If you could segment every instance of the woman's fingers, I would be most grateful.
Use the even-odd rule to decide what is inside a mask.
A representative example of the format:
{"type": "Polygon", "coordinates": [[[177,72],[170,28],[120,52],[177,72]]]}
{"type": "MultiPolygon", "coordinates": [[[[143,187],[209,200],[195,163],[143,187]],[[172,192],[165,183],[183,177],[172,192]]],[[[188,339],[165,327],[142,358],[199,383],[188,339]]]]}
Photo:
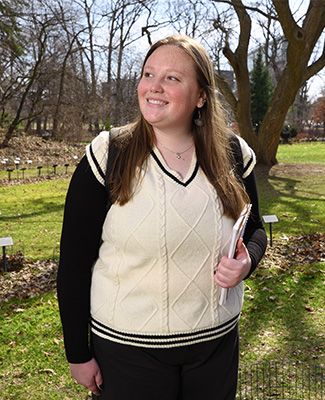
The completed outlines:
{"type": "Polygon", "coordinates": [[[222,287],[226,288],[230,288],[235,286],[241,282],[249,272],[251,265],[251,261],[246,247],[244,244],[242,239],[239,239],[236,249],[236,254],[234,259],[231,259],[226,256],[222,257],[217,267],[216,272],[214,277],[217,284],[222,287]]]}

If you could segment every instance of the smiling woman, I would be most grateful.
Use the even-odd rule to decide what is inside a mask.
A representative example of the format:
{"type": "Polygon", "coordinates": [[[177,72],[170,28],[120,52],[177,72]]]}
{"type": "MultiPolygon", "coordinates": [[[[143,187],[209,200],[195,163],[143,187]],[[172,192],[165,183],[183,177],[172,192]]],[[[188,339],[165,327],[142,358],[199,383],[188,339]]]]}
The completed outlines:
{"type": "Polygon", "coordinates": [[[174,46],[168,46],[159,47],[147,60],[138,88],[138,94],[140,109],[143,116],[154,128],[157,139],[167,140],[170,135],[169,141],[179,141],[181,137],[185,137],[187,141],[192,128],[192,115],[196,107],[200,108],[204,105],[205,95],[197,81],[195,67],[191,58],[182,50],[174,46]]]}
{"type": "Polygon", "coordinates": [[[114,398],[121,400],[196,400],[200,398],[226,400],[235,400],[238,363],[238,322],[243,300],[243,280],[253,272],[265,251],[266,237],[259,214],[254,175],[255,155],[246,142],[229,131],[216,92],[213,66],[204,48],[188,36],[172,36],[161,40],[152,46],[144,60],[138,91],[140,115],[134,123],[99,135],[89,146],[72,179],[67,196],[61,242],[61,253],[58,277],[58,296],[64,333],[66,353],[73,378],[104,400],[114,398]],[[238,241],[234,260],[227,257],[230,237],[234,221],[247,203],[252,203],[252,212],[248,222],[244,238],[238,241]],[[229,288],[227,301],[221,305],[219,299],[222,288],[229,288]]]}
{"type": "Polygon", "coordinates": [[[191,58],[182,50],[174,46],[167,45],[158,48],[148,59],[144,66],[142,76],[138,88],[138,96],[140,109],[144,119],[151,124],[154,130],[157,146],[164,159],[171,169],[176,170],[182,179],[186,176],[191,164],[194,147],[192,132],[193,114],[196,108],[200,109],[204,105],[205,99],[204,91],[199,86],[196,75],[195,66],[191,58]]]}

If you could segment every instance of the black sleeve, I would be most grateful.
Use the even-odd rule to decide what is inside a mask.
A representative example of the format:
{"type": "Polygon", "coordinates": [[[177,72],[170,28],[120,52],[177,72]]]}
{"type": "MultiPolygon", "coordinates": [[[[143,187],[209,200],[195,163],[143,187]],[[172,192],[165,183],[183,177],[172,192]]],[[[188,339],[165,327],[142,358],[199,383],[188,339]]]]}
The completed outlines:
{"type": "Polygon", "coordinates": [[[57,290],[59,307],[63,330],[65,348],[68,361],[72,363],[80,363],[89,361],[92,357],[89,345],[88,327],[90,311],[90,291],[92,268],[98,256],[99,248],[101,240],[102,228],[107,211],[107,191],[96,179],[88,163],[86,156],[84,156],[77,167],[72,177],[66,199],[60,246],[60,258],[57,279],[57,290]]]}
{"type": "Polygon", "coordinates": [[[244,242],[247,248],[251,258],[252,265],[249,273],[245,279],[249,277],[256,268],[259,262],[263,256],[265,252],[267,244],[267,239],[264,227],[260,216],[259,209],[258,196],[254,172],[253,170],[243,181],[246,191],[249,195],[252,206],[251,213],[249,218],[247,224],[244,235],[244,242]]]}

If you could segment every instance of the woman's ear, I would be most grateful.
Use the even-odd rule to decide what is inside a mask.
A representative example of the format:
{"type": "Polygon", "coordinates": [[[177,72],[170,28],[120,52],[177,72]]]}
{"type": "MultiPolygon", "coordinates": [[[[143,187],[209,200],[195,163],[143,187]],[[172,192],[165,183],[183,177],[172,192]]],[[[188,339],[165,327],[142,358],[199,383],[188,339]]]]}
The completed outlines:
{"type": "Polygon", "coordinates": [[[206,101],[206,94],[203,92],[202,92],[200,97],[199,98],[197,105],[198,108],[202,108],[204,105],[206,101]]]}

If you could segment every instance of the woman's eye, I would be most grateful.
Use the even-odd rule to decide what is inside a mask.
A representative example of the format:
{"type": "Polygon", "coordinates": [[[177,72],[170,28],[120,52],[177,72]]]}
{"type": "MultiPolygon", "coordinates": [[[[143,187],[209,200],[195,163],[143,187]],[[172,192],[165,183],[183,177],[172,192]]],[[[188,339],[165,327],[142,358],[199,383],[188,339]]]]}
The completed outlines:
{"type": "Polygon", "coordinates": [[[144,72],[143,76],[146,77],[151,77],[152,75],[152,74],[148,72],[144,72]]]}
{"type": "Polygon", "coordinates": [[[179,79],[177,77],[173,76],[168,76],[168,79],[174,81],[179,81],[179,79]]]}

